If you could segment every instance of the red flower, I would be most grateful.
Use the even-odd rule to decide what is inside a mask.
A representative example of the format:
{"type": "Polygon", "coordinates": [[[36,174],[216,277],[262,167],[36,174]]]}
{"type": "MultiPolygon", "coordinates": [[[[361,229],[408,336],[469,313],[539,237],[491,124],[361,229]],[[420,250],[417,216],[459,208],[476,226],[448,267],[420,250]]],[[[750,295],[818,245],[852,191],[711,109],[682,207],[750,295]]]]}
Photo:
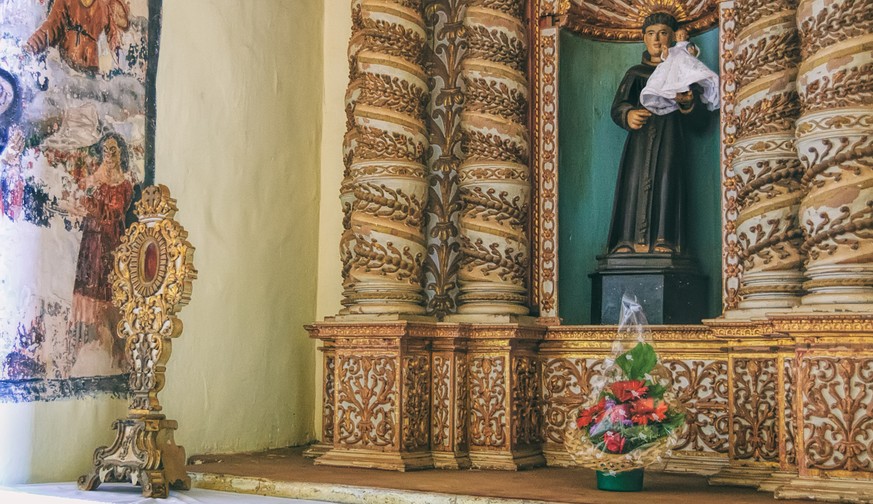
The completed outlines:
{"type": "Polygon", "coordinates": [[[616,382],[611,385],[611,390],[613,394],[619,402],[626,402],[641,398],[649,391],[643,380],[629,380],[627,381],[620,381],[616,382]]]}
{"type": "Polygon", "coordinates": [[[621,453],[624,447],[625,443],[625,438],[619,433],[611,431],[607,431],[604,436],[605,445],[607,450],[613,453],[621,453]]]}
{"type": "Polygon", "coordinates": [[[631,411],[632,415],[631,420],[638,425],[647,425],[649,421],[661,421],[665,419],[668,407],[666,403],[661,401],[656,404],[654,398],[640,399],[631,403],[631,411]]]}
{"type": "Polygon", "coordinates": [[[602,412],[605,405],[605,399],[601,399],[598,403],[591,407],[585,409],[581,411],[577,420],[577,427],[580,429],[587,427],[591,424],[595,416],[600,414],[602,412]]]}

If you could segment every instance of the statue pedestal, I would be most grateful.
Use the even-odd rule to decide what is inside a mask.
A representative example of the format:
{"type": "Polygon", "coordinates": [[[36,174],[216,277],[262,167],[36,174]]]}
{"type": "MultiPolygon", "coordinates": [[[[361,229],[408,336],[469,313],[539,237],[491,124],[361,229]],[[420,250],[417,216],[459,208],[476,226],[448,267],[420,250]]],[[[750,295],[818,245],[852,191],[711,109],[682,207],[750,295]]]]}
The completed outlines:
{"type": "Polygon", "coordinates": [[[669,324],[698,324],[706,317],[707,297],[707,278],[701,275],[693,259],[667,254],[615,254],[598,257],[598,270],[590,275],[592,282],[592,323],[610,325],[619,323],[622,294],[634,294],[642,307],[649,323],[654,325],[669,324]]]}

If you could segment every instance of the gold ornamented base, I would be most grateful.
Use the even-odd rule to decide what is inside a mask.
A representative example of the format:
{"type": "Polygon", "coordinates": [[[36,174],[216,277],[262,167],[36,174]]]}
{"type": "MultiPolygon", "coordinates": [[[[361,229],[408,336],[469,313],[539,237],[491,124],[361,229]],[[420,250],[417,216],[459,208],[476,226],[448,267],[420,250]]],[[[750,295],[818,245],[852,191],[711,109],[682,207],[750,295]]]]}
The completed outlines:
{"type": "Polygon", "coordinates": [[[798,477],[798,473],[789,471],[777,471],[772,473],[770,477],[762,482],[758,487],[758,491],[765,492],[775,492],[779,488],[784,486],[798,477]]]}
{"type": "Polygon", "coordinates": [[[757,488],[764,482],[769,480],[778,469],[773,467],[759,466],[739,466],[737,465],[724,468],[723,470],[707,479],[710,486],[733,486],[757,488]]]}
{"type": "Polygon", "coordinates": [[[321,442],[323,443],[316,443],[312,445],[302,453],[305,457],[314,459],[320,457],[332,449],[332,444],[321,442]]]}
{"type": "Polygon", "coordinates": [[[314,461],[315,465],[368,468],[401,471],[401,472],[433,468],[434,462],[430,452],[399,453],[395,452],[379,452],[371,450],[357,449],[332,449],[314,461]]]}
{"type": "Polygon", "coordinates": [[[778,499],[802,499],[806,500],[813,499],[817,501],[832,502],[845,502],[868,503],[873,502],[873,480],[826,478],[803,477],[794,479],[774,492],[774,497],[778,499]]]}
{"type": "Polygon", "coordinates": [[[692,452],[674,451],[672,457],[666,458],[666,462],[661,472],[687,474],[693,474],[703,476],[712,476],[726,469],[729,463],[727,456],[712,452],[692,452]]]}
{"type": "Polygon", "coordinates": [[[96,448],[94,455],[94,468],[90,473],[79,478],[78,485],[81,490],[94,490],[103,482],[128,482],[142,486],[142,496],[150,498],[167,498],[170,487],[177,490],[190,490],[191,482],[185,470],[185,453],[184,448],[175,444],[172,433],[177,429],[177,422],[156,415],[151,417],[119,419],[114,422],[113,427],[116,431],[116,439],[112,445],[96,448]]]}
{"type": "Polygon", "coordinates": [[[434,451],[432,453],[434,469],[448,469],[452,470],[467,469],[471,467],[471,462],[469,456],[465,453],[441,452],[434,451]]]}
{"type": "Polygon", "coordinates": [[[546,460],[543,455],[540,447],[507,451],[471,451],[469,455],[473,468],[480,469],[507,470],[519,470],[543,466],[546,465],[546,460]]]}

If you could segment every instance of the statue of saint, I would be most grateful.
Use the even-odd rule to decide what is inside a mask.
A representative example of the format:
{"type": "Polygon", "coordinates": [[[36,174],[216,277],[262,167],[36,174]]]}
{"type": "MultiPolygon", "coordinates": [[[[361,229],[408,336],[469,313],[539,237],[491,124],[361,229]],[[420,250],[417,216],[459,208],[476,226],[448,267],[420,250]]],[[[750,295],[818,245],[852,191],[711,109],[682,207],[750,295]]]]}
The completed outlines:
{"type": "Polygon", "coordinates": [[[707,111],[701,102],[701,86],[695,83],[687,91],[675,93],[676,110],[659,115],[641,106],[640,96],[649,79],[672,44],[679,24],[671,14],[655,13],[646,17],[642,29],[646,48],[641,63],[630,68],[624,77],[615,96],[611,110],[611,117],[615,123],[629,132],[620,163],[608,243],[608,254],[635,253],[682,254],[683,228],[685,216],[683,186],[684,172],[687,162],[683,129],[703,123],[707,111]]]}

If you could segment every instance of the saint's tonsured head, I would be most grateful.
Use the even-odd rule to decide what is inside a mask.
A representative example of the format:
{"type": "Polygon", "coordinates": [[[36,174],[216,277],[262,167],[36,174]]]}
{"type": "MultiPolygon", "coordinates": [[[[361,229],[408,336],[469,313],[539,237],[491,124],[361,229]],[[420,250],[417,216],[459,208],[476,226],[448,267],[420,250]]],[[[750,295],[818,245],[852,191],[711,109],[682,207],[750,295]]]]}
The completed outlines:
{"type": "Polygon", "coordinates": [[[661,61],[659,56],[663,50],[670,47],[674,40],[674,32],[678,29],[679,24],[674,16],[666,13],[657,12],[651,14],[645,18],[642,26],[643,38],[648,54],[653,62],[661,61]]]}

